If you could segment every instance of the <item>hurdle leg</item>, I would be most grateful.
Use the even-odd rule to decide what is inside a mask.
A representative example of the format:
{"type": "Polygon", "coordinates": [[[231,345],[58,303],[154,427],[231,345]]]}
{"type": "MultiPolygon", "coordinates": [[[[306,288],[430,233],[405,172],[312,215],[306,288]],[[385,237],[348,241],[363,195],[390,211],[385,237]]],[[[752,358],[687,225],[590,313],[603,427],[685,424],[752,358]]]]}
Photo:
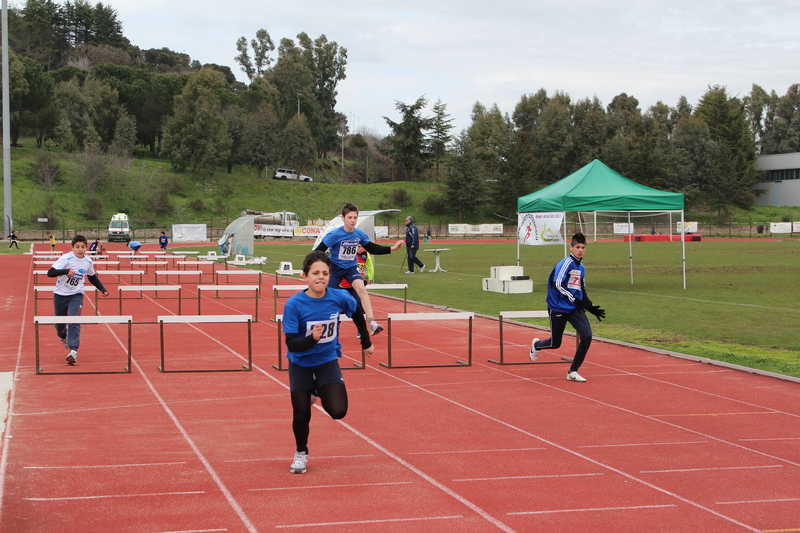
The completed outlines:
{"type": "Polygon", "coordinates": [[[277,351],[278,357],[278,364],[276,365],[272,364],[273,368],[274,368],[280,371],[289,370],[283,368],[282,365],[283,356],[282,355],[282,344],[281,340],[282,334],[282,320],[278,319],[277,318],[278,347],[277,351]]]}

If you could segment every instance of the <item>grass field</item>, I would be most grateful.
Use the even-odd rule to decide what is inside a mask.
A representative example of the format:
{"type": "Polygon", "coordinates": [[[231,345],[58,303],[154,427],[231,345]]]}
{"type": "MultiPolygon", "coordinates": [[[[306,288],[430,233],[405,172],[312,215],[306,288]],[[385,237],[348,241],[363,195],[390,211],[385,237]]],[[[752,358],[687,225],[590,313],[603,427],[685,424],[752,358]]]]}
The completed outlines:
{"type": "MultiPolygon", "coordinates": [[[[595,336],[639,344],[793,376],[800,377],[800,336],[797,332],[800,318],[800,288],[796,282],[799,276],[800,241],[777,241],[756,240],[686,243],[686,290],[683,289],[680,243],[634,243],[634,280],[631,284],[628,244],[619,242],[589,243],[585,259],[587,270],[587,288],[590,298],[607,310],[607,319],[600,323],[591,318],[595,336]]],[[[434,267],[433,254],[424,252],[425,248],[440,247],[451,249],[440,256],[447,273],[404,275],[403,253],[376,257],[376,279],[383,283],[409,283],[408,297],[412,300],[495,316],[501,311],[545,309],[545,284],[551,269],[563,256],[563,246],[520,247],[521,264],[534,281],[534,294],[501,294],[482,291],[482,278],[489,277],[490,266],[516,265],[517,245],[508,242],[485,244],[464,243],[440,245],[435,242],[424,246],[418,255],[429,268],[434,267]]],[[[283,261],[292,261],[296,269],[311,247],[307,244],[265,244],[257,246],[257,255],[266,255],[271,265],[283,261]]]]}

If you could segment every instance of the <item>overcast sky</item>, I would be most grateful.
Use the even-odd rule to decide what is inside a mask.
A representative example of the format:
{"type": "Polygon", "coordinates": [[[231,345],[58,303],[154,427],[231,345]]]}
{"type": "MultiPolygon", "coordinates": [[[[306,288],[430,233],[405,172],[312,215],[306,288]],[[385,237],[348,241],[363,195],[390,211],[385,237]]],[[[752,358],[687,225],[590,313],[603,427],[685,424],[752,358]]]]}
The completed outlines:
{"type": "Polygon", "coordinates": [[[313,40],[323,34],[348,50],[346,80],[340,81],[337,110],[352,117],[351,131],[365,127],[384,135],[389,131],[383,116],[399,121],[394,101],[411,103],[424,94],[431,106],[438,98],[446,104],[457,133],[469,126],[471,108],[477,100],[488,107],[496,103],[502,112],[511,115],[521,96],[544,88],[550,96],[559,89],[576,100],[597,95],[605,107],[617,93],[636,96],[643,111],[659,100],[673,107],[683,94],[694,106],[710,85],[725,85],[731,95],[746,95],[754,83],[783,95],[792,83],[800,83],[800,11],[796,2],[785,0],[740,1],[680,0],[648,0],[576,1],[500,0],[480,2],[472,0],[375,0],[305,1],[241,0],[226,2],[203,0],[109,0],[103,3],[116,9],[126,37],[143,49],[164,47],[189,54],[193,60],[230,66],[241,82],[247,80],[234,60],[238,37],[252,39],[259,28],[267,29],[275,43],[305,31],[313,40]]]}

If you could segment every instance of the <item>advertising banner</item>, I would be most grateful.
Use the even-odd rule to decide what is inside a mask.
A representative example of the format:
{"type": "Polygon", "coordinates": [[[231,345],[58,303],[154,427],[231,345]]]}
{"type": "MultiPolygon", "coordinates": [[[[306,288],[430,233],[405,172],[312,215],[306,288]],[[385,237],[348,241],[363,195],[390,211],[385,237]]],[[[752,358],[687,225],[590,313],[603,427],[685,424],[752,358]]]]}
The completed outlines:
{"type": "Polygon", "coordinates": [[[629,223],[613,223],[613,234],[634,234],[634,223],[627,224],[629,223]]]}
{"type": "Polygon", "coordinates": [[[448,224],[448,233],[452,235],[461,234],[473,235],[492,234],[497,234],[502,235],[503,231],[503,224],[483,224],[479,225],[459,224],[448,224]]]}
{"type": "Polygon", "coordinates": [[[207,236],[207,224],[172,224],[172,242],[201,242],[206,240],[207,236]]]}
{"type": "MultiPolygon", "coordinates": [[[[698,233],[698,224],[695,220],[695,222],[685,222],[685,227],[686,225],[685,232],[686,234],[693,233],[698,233]]],[[[682,224],[680,221],[676,223],[676,230],[678,234],[684,233],[682,230],[682,224]]]]}
{"type": "Polygon", "coordinates": [[[541,212],[539,213],[518,213],[518,244],[531,245],[563,245],[564,241],[560,232],[563,221],[564,212],[541,212]]]}
{"type": "Polygon", "coordinates": [[[780,233],[785,234],[792,233],[792,223],[788,222],[771,222],[770,225],[770,233],[780,233]]]}
{"type": "Polygon", "coordinates": [[[254,236],[284,237],[289,238],[293,237],[296,226],[286,226],[267,224],[254,224],[254,236]]]}

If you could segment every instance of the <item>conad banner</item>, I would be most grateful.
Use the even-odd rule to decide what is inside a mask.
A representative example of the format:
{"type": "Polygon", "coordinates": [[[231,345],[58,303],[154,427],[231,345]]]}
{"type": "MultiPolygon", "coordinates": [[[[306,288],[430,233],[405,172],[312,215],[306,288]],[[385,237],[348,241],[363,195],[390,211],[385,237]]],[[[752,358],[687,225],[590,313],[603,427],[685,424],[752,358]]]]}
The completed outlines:
{"type": "Polygon", "coordinates": [[[536,213],[518,213],[518,243],[526,245],[563,245],[564,241],[560,233],[564,214],[563,212],[538,212],[536,213]]]}

